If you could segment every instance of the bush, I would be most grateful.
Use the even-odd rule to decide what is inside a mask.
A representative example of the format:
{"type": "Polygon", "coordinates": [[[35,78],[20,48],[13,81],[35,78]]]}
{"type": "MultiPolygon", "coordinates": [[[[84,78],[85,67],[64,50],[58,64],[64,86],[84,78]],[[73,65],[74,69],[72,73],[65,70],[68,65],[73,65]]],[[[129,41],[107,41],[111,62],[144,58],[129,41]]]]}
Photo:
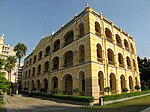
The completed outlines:
{"type": "Polygon", "coordinates": [[[137,91],[141,89],[140,88],[137,84],[135,87],[135,88],[137,91]]]}
{"type": "Polygon", "coordinates": [[[149,89],[146,85],[142,87],[143,92],[144,91],[149,90],[149,89]]]}
{"type": "Polygon", "coordinates": [[[128,89],[127,88],[123,88],[122,91],[126,93],[127,91],[128,93],[128,89]]]}
{"type": "Polygon", "coordinates": [[[36,89],[37,88],[33,88],[32,90],[31,88],[31,91],[35,91],[36,89]]]}
{"type": "Polygon", "coordinates": [[[111,87],[107,87],[103,89],[105,90],[103,91],[108,92],[108,94],[108,96],[110,91],[111,92],[112,91],[111,87]]]}
{"type": "Polygon", "coordinates": [[[139,92],[125,93],[121,94],[111,95],[107,96],[109,95],[103,96],[104,101],[116,100],[119,99],[131,97],[140,95],[150,93],[150,91],[143,91],[139,92]]]}
{"type": "Polygon", "coordinates": [[[58,88],[56,88],[50,92],[53,94],[58,94],[58,88]]]}
{"type": "Polygon", "coordinates": [[[80,89],[78,88],[77,88],[72,91],[75,93],[80,93],[80,89]]]}
{"type": "Polygon", "coordinates": [[[70,95],[56,94],[50,94],[36,93],[32,93],[32,95],[41,96],[42,97],[53,98],[57,99],[66,100],[80,102],[89,102],[87,103],[92,102],[94,101],[94,98],[89,96],[74,96],[70,95]]]}
{"type": "Polygon", "coordinates": [[[27,90],[28,92],[28,88],[24,88],[25,92],[27,90]]]}
{"type": "Polygon", "coordinates": [[[44,88],[42,88],[41,87],[40,92],[42,92],[46,93],[48,91],[44,88]]]}

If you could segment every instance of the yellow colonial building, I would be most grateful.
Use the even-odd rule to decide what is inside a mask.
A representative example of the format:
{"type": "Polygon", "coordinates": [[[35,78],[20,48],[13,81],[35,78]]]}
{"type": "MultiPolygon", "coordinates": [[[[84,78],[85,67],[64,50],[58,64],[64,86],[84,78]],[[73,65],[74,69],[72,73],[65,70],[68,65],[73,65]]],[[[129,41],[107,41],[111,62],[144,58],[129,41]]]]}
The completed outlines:
{"type": "Polygon", "coordinates": [[[140,79],[137,58],[135,42],[133,38],[126,32],[112,22],[103,17],[103,15],[98,13],[94,11],[91,7],[87,6],[81,13],[77,15],[69,22],[65,25],[60,28],[56,33],[52,33],[50,36],[42,38],[36,47],[31,54],[26,57],[24,63],[23,78],[22,80],[23,84],[23,88],[30,92],[34,90],[34,91],[38,92],[42,89],[49,93],[52,91],[57,89],[59,93],[73,94],[74,96],[73,89],[79,89],[80,91],[79,95],[93,96],[96,100],[100,96],[104,94],[104,87],[111,87],[112,89],[111,94],[120,94],[123,88],[128,88],[129,91],[134,91],[134,86],[139,85],[140,87],[140,79]]]}

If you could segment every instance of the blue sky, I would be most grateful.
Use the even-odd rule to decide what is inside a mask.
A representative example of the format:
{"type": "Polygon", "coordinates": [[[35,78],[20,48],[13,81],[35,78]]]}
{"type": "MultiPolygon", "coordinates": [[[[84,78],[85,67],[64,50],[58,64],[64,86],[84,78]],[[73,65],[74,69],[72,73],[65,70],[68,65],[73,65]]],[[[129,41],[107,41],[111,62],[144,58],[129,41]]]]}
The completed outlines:
{"type": "Polygon", "coordinates": [[[129,34],[133,36],[136,42],[137,50],[137,54],[141,57],[146,57],[150,58],[150,41],[149,43],[150,37],[150,0],[0,0],[0,36],[3,32],[5,35],[5,43],[13,46],[17,44],[19,41],[24,43],[28,46],[28,50],[27,54],[30,53],[40,40],[42,36],[50,35],[52,31],[57,31],[61,26],[65,24],[72,19],[75,15],[79,13],[84,9],[86,4],[89,4],[92,8],[98,12],[103,13],[104,16],[110,20],[112,20],[116,25],[120,26],[123,30],[128,32],[129,34]]]}

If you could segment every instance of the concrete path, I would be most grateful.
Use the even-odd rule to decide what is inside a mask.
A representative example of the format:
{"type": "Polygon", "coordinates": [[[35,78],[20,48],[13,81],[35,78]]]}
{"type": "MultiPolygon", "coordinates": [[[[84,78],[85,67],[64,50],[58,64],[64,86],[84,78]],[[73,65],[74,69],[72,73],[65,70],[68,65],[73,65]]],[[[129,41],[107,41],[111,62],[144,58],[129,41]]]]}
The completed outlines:
{"type": "Polygon", "coordinates": [[[150,112],[150,107],[149,107],[144,110],[140,112],[150,112]]]}
{"type": "Polygon", "coordinates": [[[72,107],[78,107],[80,106],[76,105],[61,103],[59,101],[59,103],[54,101],[44,100],[36,98],[26,97],[17,95],[15,96],[5,96],[5,104],[4,106],[7,111],[8,112],[43,112],[47,111],[46,112],[54,110],[58,110],[57,111],[72,107]]]}

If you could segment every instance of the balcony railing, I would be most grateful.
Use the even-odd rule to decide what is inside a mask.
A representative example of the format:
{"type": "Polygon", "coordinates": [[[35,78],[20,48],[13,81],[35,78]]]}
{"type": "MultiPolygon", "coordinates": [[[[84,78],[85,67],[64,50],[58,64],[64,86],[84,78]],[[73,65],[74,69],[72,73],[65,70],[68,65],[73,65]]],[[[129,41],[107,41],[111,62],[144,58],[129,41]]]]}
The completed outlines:
{"type": "Polygon", "coordinates": [[[39,56],[38,61],[42,59],[42,57],[40,57],[39,56]]]}
{"type": "Polygon", "coordinates": [[[37,75],[40,75],[41,73],[42,72],[38,72],[37,75]]]}
{"type": "Polygon", "coordinates": [[[118,66],[123,68],[125,66],[122,64],[118,64],[120,65],[118,66]]]}
{"type": "Polygon", "coordinates": [[[54,48],[53,52],[55,52],[59,50],[60,48],[60,46],[59,46],[55,48],[54,48]]]}
{"type": "Polygon", "coordinates": [[[49,51],[48,53],[45,53],[45,57],[47,57],[49,55],[49,51]]]}
{"type": "Polygon", "coordinates": [[[73,65],[73,63],[71,62],[69,63],[67,63],[62,66],[64,67],[68,67],[73,65]]]}
{"type": "Polygon", "coordinates": [[[79,63],[81,63],[85,62],[85,59],[81,59],[80,58],[79,63]]]}
{"type": "Polygon", "coordinates": [[[129,51],[129,48],[127,47],[124,48],[128,51],[129,51]]]}
{"type": "Polygon", "coordinates": [[[114,62],[113,61],[109,61],[107,62],[111,65],[114,65],[114,62]]]}
{"type": "Polygon", "coordinates": [[[65,42],[64,47],[72,43],[74,41],[72,40],[65,42]]]}
{"type": "Polygon", "coordinates": [[[98,63],[99,62],[102,62],[102,58],[97,58],[98,63]]]}
{"type": "Polygon", "coordinates": [[[98,32],[96,32],[94,33],[98,36],[100,36],[102,35],[98,32]]]}
{"type": "Polygon", "coordinates": [[[59,67],[57,66],[55,67],[53,67],[52,70],[58,70],[59,67]]]}
{"type": "Polygon", "coordinates": [[[129,69],[131,69],[131,66],[126,67],[129,69]]]}
{"type": "Polygon", "coordinates": [[[117,46],[121,47],[123,46],[119,43],[117,43],[117,46]]]}
{"type": "Polygon", "coordinates": [[[113,40],[107,37],[106,37],[109,42],[113,43],[113,40]]]}

